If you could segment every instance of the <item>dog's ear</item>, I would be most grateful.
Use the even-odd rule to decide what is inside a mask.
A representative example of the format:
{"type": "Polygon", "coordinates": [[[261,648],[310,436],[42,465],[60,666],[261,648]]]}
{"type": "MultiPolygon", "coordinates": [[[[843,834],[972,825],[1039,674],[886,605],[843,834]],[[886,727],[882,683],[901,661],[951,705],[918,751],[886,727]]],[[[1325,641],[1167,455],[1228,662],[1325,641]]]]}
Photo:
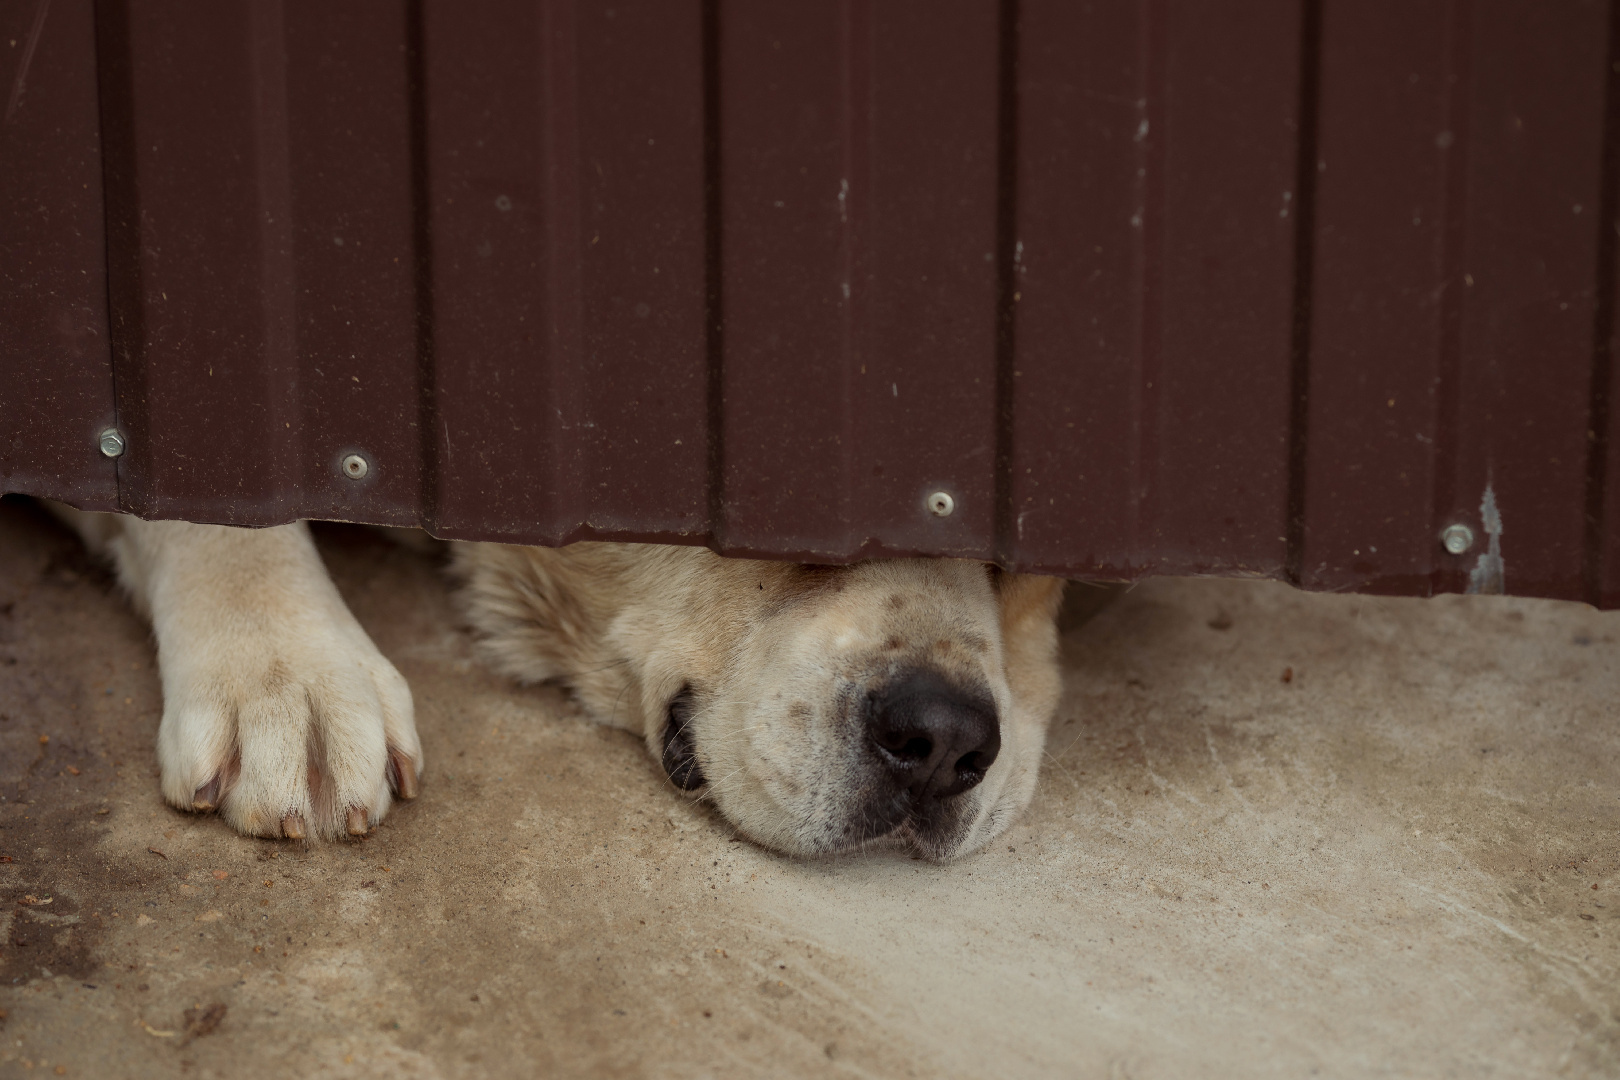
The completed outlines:
{"type": "Polygon", "coordinates": [[[1057,618],[1066,583],[1063,578],[1002,572],[998,575],[995,586],[1000,607],[1000,620],[1004,653],[1009,679],[1015,689],[1026,680],[1036,678],[1036,673],[1051,667],[1050,661],[1057,648],[1057,618]]]}
{"type": "Polygon", "coordinates": [[[1001,573],[995,586],[999,602],[1004,661],[1008,686],[1016,704],[1014,713],[1037,719],[1042,731],[1056,708],[1061,691],[1061,681],[1055,659],[1058,648],[1057,617],[1067,582],[1060,578],[1033,575],[1001,573]]]}
{"type": "Polygon", "coordinates": [[[1066,580],[1061,578],[1036,575],[1008,573],[990,563],[989,573],[1000,603],[1001,623],[1004,635],[1030,620],[1049,621],[1054,620],[1061,604],[1066,580]]]}

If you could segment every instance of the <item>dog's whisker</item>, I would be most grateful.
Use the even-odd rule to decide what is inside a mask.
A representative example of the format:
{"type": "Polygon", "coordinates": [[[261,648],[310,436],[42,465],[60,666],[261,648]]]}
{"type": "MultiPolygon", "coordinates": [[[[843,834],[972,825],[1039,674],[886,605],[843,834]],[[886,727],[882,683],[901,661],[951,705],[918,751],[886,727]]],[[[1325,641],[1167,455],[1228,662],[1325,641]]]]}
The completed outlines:
{"type": "Polygon", "coordinates": [[[631,663],[630,657],[614,660],[597,667],[569,673],[566,678],[572,679],[595,674],[631,663]]]}
{"type": "Polygon", "coordinates": [[[1042,749],[1043,756],[1050,760],[1054,766],[1064,773],[1071,781],[1078,791],[1082,787],[1077,780],[1061,762],[1048,751],[1042,749]]]}
{"type": "Polygon", "coordinates": [[[723,792],[726,784],[730,779],[744,772],[746,768],[745,766],[739,766],[721,778],[709,782],[709,786],[711,793],[723,792]]]}
{"type": "Polygon", "coordinates": [[[610,715],[610,722],[618,719],[618,708],[620,702],[631,687],[630,683],[626,682],[620,689],[614,700],[610,715]]]}

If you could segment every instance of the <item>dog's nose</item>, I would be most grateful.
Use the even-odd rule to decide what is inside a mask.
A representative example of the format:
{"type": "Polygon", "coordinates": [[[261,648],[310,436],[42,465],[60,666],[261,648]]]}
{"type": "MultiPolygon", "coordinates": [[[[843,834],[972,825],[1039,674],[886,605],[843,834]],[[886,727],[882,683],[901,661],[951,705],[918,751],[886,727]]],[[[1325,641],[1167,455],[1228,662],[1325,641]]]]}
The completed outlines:
{"type": "Polygon", "coordinates": [[[968,692],[933,672],[921,672],[904,678],[876,701],[869,715],[869,732],[880,760],[900,787],[923,799],[944,800],[977,786],[998,755],[1000,746],[999,726],[994,703],[987,695],[968,692]]]}

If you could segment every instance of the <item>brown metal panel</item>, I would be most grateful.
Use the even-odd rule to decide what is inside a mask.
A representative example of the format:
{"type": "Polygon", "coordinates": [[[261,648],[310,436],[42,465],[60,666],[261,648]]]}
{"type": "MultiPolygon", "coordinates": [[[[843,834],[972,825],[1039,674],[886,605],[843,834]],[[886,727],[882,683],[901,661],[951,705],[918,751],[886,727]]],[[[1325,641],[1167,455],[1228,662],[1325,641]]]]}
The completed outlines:
{"type": "Polygon", "coordinates": [[[1591,385],[1591,408],[1588,433],[1591,443],[1586,509],[1586,588],[1590,601],[1605,609],[1620,608],[1620,394],[1616,393],[1620,362],[1620,22],[1611,6],[1608,34],[1609,60],[1607,76],[1601,211],[1596,219],[1599,257],[1596,276],[1597,317],[1594,321],[1595,345],[1591,385]]]}
{"type": "MultiPolygon", "coordinates": [[[[332,4],[306,0],[286,5],[281,36],[285,43],[284,105],[286,152],[287,219],[266,206],[285,226],[274,238],[292,253],[276,270],[291,273],[296,358],[296,414],[285,420],[297,434],[296,511],[299,516],[417,525],[421,479],[414,255],[407,8],[404,4],[332,4]],[[368,461],[367,475],[358,482],[341,472],[341,459],[357,452],[368,461]]],[[[276,109],[273,97],[260,108],[276,109]]]]}
{"type": "Polygon", "coordinates": [[[720,136],[723,257],[723,550],[826,559],[919,550],[978,558],[994,554],[997,24],[995,5],[981,2],[846,3],[792,5],[722,4],[720,20],[720,136]],[[935,490],[950,493],[956,508],[947,518],[930,513],[925,500],[935,490]]]}
{"type": "Polygon", "coordinates": [[[1441,555],[1433,509],[1436,400],[1447,298],[1444,282],[1448,175],[1454,141],[1442,135],[1450,129],[1452,4],[1443,0],[1329,0],[1323,7],[1320,82],[1307,466],[1301,583],[1310,588],[1428,593],[1431,572],[1441,555]]]}
{"type": "Polygon", "coordinates": [[[1521,4],[1502,1],[1459,6],[1472,52],[1458,78],[1472,86],[1461,151],[1467,158],[1466,201],[1460,221],[1462,288],[1454,431],[1447,431],[1447,403],[1441,403],[1436,511],[1474,525],[1480,541],[1471,555],[1470,575],[1482,570],[1486,545],[1480,508],[1489,489],[1500,512],[1506,589],[1515,594],[1584,600],[1583,553],[1588,419],[1605,82],[1607,69],[1607,12],[1601,3],[1521,4]]]}
{"type": "Polygon", "coordinates": [[[1294,293],[1294,204],[1300,88],[1301,5],[1283,0],[1252,0],[1223,6],[1186,0],[1168,5],[1164,102],[1163,187],[1147,190],[1146,221],[1151,222],[1155,198],[1162,198],[1163,229],[1156,252],[1150,223],[1144,233],[1146,259],[1164,259],[1157,313],[1150,298],[1147,313],[1163,322],[1156,365],[1150,326],[1142,393],[1144,451],[1139,465],[1144,493],[1143,538],[1157,552],[1159,572],[1280,573],[1285,558],[1291,333],[1294,293]]]}
{"type": "Polygon", "coordinates": [[[171,2],[123,4],[110,0],[98,7],[109,200],[109,263],[120,424],[130,445],[119,464],[122,506],[135,514],[238,523],[269,523],[292,515],[285,497],[296,479],[293,433],[295,371],[292,345],[290,277],[275,210],[287,217],[283,181],[280,204],[260,205],[274,194],[261,191],[260,156],[282,154],[265,171],[285,177],[285,121],[277,133],[258,124],[258,91],[272,96],[276,54],[260,21],[280,14],[280,5],[243,6],[171,2]]]}
{"type": "Polygon", "coordinates": [[[1585,511],[1584,587],[1589,601],[1604,609],[1620,606],[1620,467],[1620,443],[1616,443],[1616,414],[1620,406],[1614,392],[1619,343],[1616,339],[1620,309],[1620,182],[1620,22],[1611,3],[1609,15],[1600,207],[1596,220],[1598,257],[1595,278],[1596,311],[1587,436],[1590,442],[1585,511]]]}
{"type": "Polygon", "coordinates": [[[424,4],[427,176],[432,242],[433,401],[430,444],[436,468],[429,523],[439,535],[560,543],[587,536],[630,539],[701,540],[708,530],[708,388],[705,352],[702,26],[698,5],[655,2],[587,4],[558,1],[461,8],[424,4]]]}
{"type": "Polygon", "coordinates": [[[1216,6],[1155,0],[1132,7],[1033,0],[1021,6],[1015,336],[1009,481],[1011,561],[1023,567],[1083,575],[1208,572],[1282,573],[1286,551],[1295,156],[1300,90],[1299,6],[1274,0],[1216,6]]]}
{"type": "Polygon", "coordinates": [[[1305,544],[1300,577],[1305,586],[1414,593],[1500,587],[1485,577],[1470,579],[1490,550],[1483,507],[1487,487],[1500,515],[1508,592],[1582,598],[1583,521],[1603,99],[1606,59],[1606,12],[1597,5],[1327,3],[1324,18],[1305,544]],[[1469,526],[1476,544],[1460,557],[1442,551],[1439,532],[1451,523],[1469,526]]]}
{"type": "Polygon", "coordinates": [[[1466,0],[1080,4],[1052,0],[789,4],[507,1],[474,7],[104,0],[95,9],[61,0],[6,8],[0,186],[0,479],[6,487],[154,516],[265,525],[302,515],[428,526],[443,535],[558,544],[581,536],[709,543],[728,553],[839,561],[873,554],[954,554],[1072,575],[1295,572],[1306,587],[1419,593],[1470,587],[1620,603],[1620,466],[1612,383],[1616,238],[1608,235],[1620,150],[1602,154],[1613,30],[1597,0],[1554,6],[1466,0]],[[130,446],[116,467],[95,453],[95,433],[116,418],[130,446]],[[1442,554],[1438,532],[1449,524],[1470,525],[1477,542],[1462,558],[1442,554]],[[358,482],[338,468],[350,452],[369,464],[358,482]],[[950,516],[927,511],[933,491],[954,497],[950,516]]]}
{"type": "MultiPolygon", "coordinates": [[[[1620,437],[1620,396],[1614,393],[1620,346],[1611,323],[1608,350],[1600,358],[1607,366],[1595,381],[1598,392],[1594,397],[1594,437],[1595,451],[1602,455],[1599,470],[1593,478],[1594,488],[1589,492],[1588,553],[1591,602],[1606,610],[1620,608],[1620,437]]],[[[1620,310],[1620,295],[1615,295],[1614,281],[1611,277],[1611,310],[1620,310]]],[[[1620,227],[1620,220],[1611,215],[1607,220],[1620,227]]]]}
{"type": "Polygon", "coordinates": [[[120,463],[122,505],[137,514],[263,526],[311,514],[400,523],[414,520],[416,435],[404,425],[414,418],[408,211],[405,26],[398,6],[373,6],[345,11],[295,4],[216,5],[157,0],[135,4],[105,3],[98,12],[104,68],[103,103],[112,191],[108,206],[120,421],[131,447],[120,463]],[[338,474],[338,460],[346,450],[362,450],[371,468],[358,484],[338,474]]]}
{"type": "MultiPolygon", "coordinates": [[[[1147,7],[1135,4],[1079,5],[1056,0],[1025,0],[1020,19],[1018,102],[1017,272],[1011,485],[1014,549],[1021,562],[1128,577],[1143,570],[1138,507],[1143,481],[1137,466],[1145,447],[1140,415],[1144,378],[1144,212],[1149,146],[1163,148],[1163,94],[1151,94],[1160,129],[1155,131],[1149,114],[1152,59],[1162,67],[1162,39],[1150,38],[1147,7]]],[[[1162,155],[1154,155],[1155,180],[1162,184],[1162,155]]],[[[1155,205],[1154,229],[1163,228],[1155,205]]]]}
{"type": "MultiPolygon", "coordinates": [[[[1614,395],[1617,343],[1612,336],[1607,356],[1608,373],[1601,381],[1604,392],[1596,402],[1607,422],[1603,424],[1605,439],[1594,440],[1603,457],[1602,470],[1596,478],[1598,485],[1592,494],[1595,505],[1590,505],[1589,544],[1591,602],[1606,610],[1620,608],[1620,440],[1615,439],[1620,430],[1620,398],[1614,395]]],[[[1620,307],[1620,295],[1612,299],[1620,307]]]]}
{"type": "Polygon", "coordinates": [[[116,421],[106,312],[102,188],[96,91],[95,40],[91,6],[86,0],[39,0],[0,6],[0,276],[0,491],[39,491],[87,509],[114,509],[118,503],[115,465],[97,451],[98,433],[116,421]]]}

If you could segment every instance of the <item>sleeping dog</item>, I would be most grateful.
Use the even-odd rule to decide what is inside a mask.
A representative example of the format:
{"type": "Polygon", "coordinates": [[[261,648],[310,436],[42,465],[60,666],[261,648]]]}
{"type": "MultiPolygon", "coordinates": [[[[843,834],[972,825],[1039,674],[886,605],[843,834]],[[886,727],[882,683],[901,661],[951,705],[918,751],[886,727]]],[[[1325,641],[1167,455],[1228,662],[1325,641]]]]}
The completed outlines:
{"type": "MultiPolygon", "coordinates": [[[[583,542],[559,549],[458,542],[451,558],[465,615],[492,666],[525,682],[555,681],[570,687],[595,719],[639,733],[676,787],[705,796],[744,836],[780,852],[811,855],[889,843],[933,860],[975,851],[1003,830],[1032,797],[1048,721],[1058,698],[1056,613],[1063,585],[1059,579],[1010,574],[978,562],[937,559],[876,560],[840,567],[722,558],[703,548],[583,542]]],[[[423,761],[409,688],[343,604],[303,523],[259,530],[140,519],[52,507],[107,559],[156,636],[165,704],[157,741],[163,794],[176,808],[217,813],[244,834],[297,838],[365,834],[398,799],[416,795],[423,761]]]]}

